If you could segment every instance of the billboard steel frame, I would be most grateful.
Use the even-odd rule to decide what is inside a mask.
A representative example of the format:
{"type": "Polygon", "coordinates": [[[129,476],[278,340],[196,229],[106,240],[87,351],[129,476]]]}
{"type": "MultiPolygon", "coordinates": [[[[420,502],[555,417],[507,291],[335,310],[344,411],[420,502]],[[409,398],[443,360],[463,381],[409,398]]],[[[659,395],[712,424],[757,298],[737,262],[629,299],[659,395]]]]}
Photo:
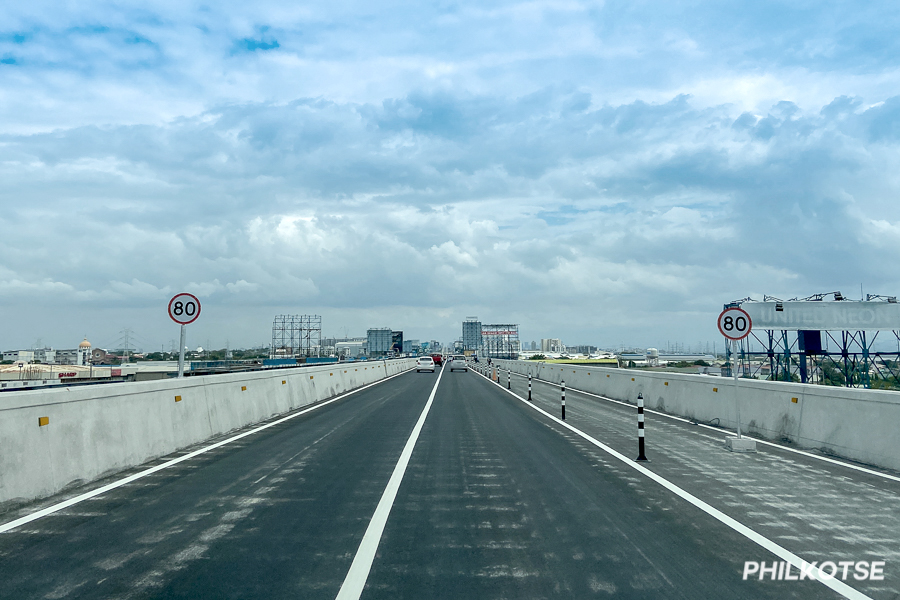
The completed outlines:
{"type": "Polygon", "coordinates": [[[322,319],[320,315],[276,315],[273,322],[272,333],[272,343],[270,349],[270,358],[283,358],[306,357],[311,356],[314,350],[318,352],[321,346],[322,332],[322,319]]]}
{"type": "Polygon", "coordinates": [[[484,355],[490,358],[509,359],[514,360],[518,358],[518,354],[520,349],[518,331],[518,324],[481,324],[482,348],[484,355]]]}
{"type": "MultiPolygon", "coordinates": [[[[851,387],[900,387],[900,327],[887,329],[884,325],[866,327],[862,329],[803,329],[796,327],[782,329],[760,328],[754,323],[750,335],[740,343],[739,357],[733,357],[730,349],[726,350],[727,365],[738,362],[738,371],[749,377],[760,377],[763,367],[768,366],[769,372],[765,379],[779,381],[795,381],[795,377],[802,383],[851,387]],[[896,343],[898,351],[876,351],[872,349],[884,331],[893,336],[892,345],[896,343]]],[[[826,296],[834,294],[835,302],[850,307],[851,303],[861,306],[865,303],[845,300],[839,291],[786,301],[765,295],[763,302],[774,302],[776,312],[784,311],[786,303],[823,303],[826,296]]],[[[896,304],[896,297],[869,294],[865,304],[875,301],[896,304]]],[[[724,305],[728,307],[757,304],[750,297],[724,305]]]]}

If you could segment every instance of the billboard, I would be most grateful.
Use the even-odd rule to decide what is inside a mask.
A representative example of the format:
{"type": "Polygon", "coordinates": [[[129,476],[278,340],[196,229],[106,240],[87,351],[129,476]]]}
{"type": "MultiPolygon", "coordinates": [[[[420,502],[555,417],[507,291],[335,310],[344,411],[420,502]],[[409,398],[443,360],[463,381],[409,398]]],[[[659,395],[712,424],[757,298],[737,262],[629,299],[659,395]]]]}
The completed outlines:
{"type": "Polygon", "coordinates": [[[749,302],[744,302],[739,306],[751,317],[753,330],[823,330],[831,331],[852,330],[864,331],[889,330],[900,330],[900,304],[884,302],[842,301],[749,302]]]}

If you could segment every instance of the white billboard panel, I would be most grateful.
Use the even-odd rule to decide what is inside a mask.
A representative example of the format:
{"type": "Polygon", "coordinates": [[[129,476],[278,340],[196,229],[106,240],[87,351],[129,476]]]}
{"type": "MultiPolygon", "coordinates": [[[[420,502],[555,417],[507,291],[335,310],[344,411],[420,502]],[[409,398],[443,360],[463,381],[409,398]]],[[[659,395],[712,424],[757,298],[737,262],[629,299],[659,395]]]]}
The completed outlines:
{"type": "Polygon", "coordinates": [[[900,330],[900,304],[883,302],[829,301],[808,301],[804,302],[743,302],[740,307],[751,316],[753,330],[828,330],[832,331],[847,330],[900,330]],[[783,310],[777,311],[777,304],[782,304],[783,310]]]}

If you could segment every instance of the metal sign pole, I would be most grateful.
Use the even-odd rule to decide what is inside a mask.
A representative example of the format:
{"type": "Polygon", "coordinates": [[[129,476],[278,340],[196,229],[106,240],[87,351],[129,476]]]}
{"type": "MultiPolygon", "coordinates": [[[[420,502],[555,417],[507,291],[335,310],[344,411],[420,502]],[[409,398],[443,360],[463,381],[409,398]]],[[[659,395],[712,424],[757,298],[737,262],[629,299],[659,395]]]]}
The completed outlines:
{"type": "Polygon", "coordinates": [[[734,382],[734,396],[737,424],[737,436],[740,440],[742,436],[741,429],[741,422],[740,407],[738,385],[738,373],[737,366],[739,341],[733,341],[732,364],[732,371],[734,382]]]}
{"type": "Polygon", "coordinates": [[[719,315],[717,324],[720,331],[726,339],[726,352],[729,348],[728,341],[733,342],[730,346],[731,352],[730,362],[732,369],[736,426],[736,437],[727,436],[725,440],[725,448],[734,452],[756,452],[756,440],[743,437],[741,427],[739,380],[740,342],[748,336],[752,328],[752,319],[743,309],[737,306],[727,306],[719,315]]]}
{"type": "Polygon", "coordinates": [[[185,341],[186,343],[186,326],[182,324],[180,330],[180,338],[178,372],[178,378],[182,378],[184,373],[185,341]]]}

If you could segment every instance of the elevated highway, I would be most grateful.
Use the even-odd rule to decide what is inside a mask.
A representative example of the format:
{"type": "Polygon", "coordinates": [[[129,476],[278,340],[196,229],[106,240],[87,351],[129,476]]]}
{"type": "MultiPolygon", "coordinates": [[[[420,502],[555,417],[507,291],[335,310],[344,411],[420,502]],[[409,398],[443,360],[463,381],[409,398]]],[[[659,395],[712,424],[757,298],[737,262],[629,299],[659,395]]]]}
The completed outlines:
{"type": "Polygon", "coordinates": [[[553,383],[533,381],[533,402],[527,402],[527,379],[512,376],[510,390],[473,371],[451,373],[446,370],[435,373],[404,372],[213,438],[77,488],[7,510],[0,519],[0,598],[780,598],[896,598],[900,593],[900,477],[766,444],[757,454],[731,454],[722,449],[722,433],[658,414],[647,416],[647,463],[636,464],[636,418],[631,406],[568,389],[566,422],[559,420],[559,388],[553,383]],[[796,558],[812,564],[851,562],[848,575],[822,580],[785,578],[785,564],[796,558]],[[866,562],[866,579],[854,579],[859,562],[866,562]]]}

